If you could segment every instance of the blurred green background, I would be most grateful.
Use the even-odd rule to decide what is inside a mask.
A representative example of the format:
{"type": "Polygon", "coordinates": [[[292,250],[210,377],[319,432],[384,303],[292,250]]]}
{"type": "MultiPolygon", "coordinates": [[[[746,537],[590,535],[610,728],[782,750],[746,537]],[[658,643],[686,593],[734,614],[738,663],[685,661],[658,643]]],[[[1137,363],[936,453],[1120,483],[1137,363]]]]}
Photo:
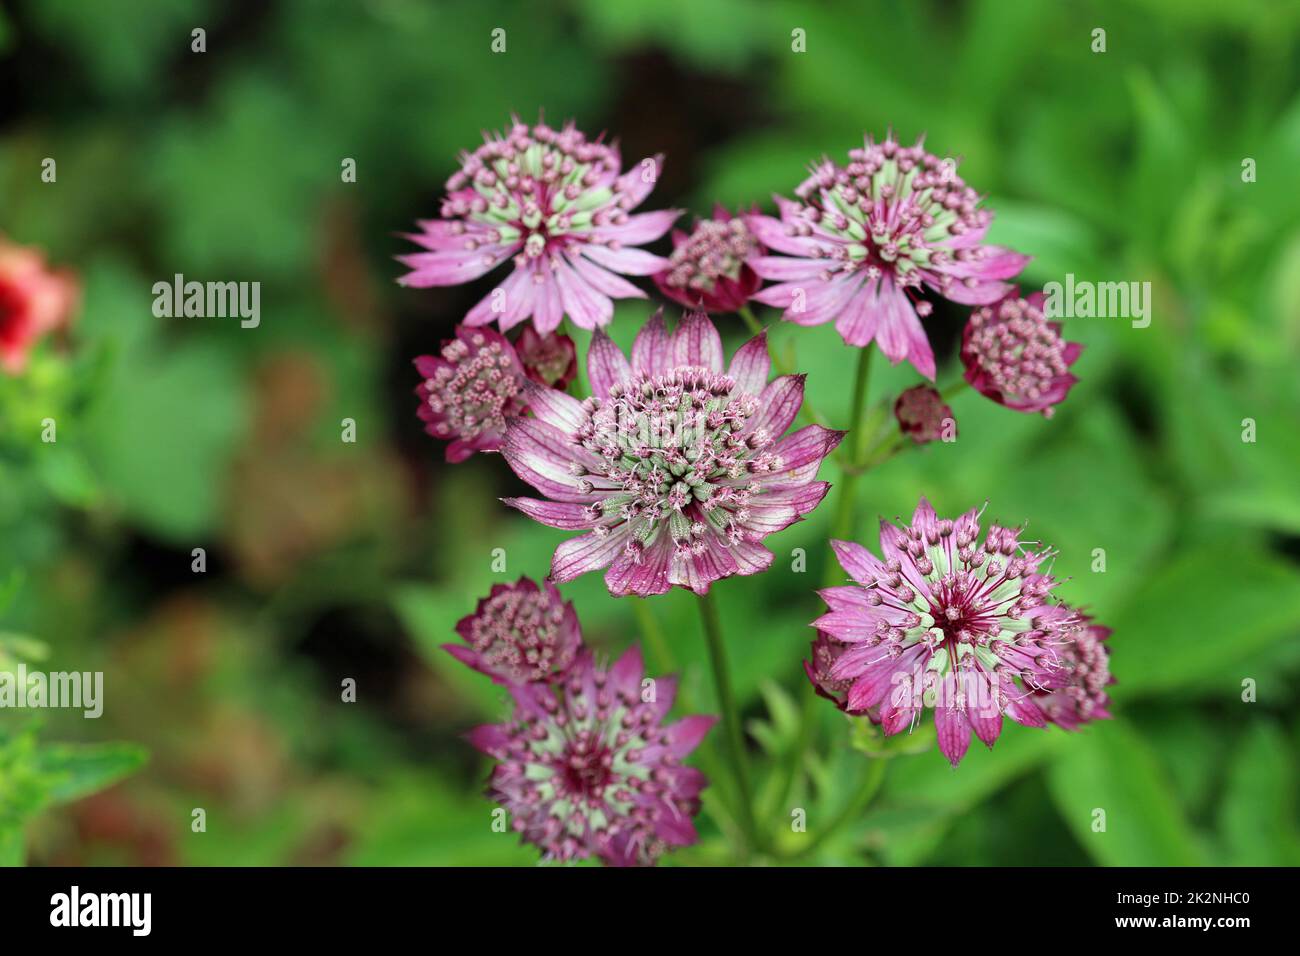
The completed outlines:
{"type": "MultiPolygon", "coordinates": [[[[123,783],[81,800],[74,782],[51,794],[34,768],[50,746],[20,735],[15,714],[0,714],[0,829],[26,832],[28,861],[40,864],[533,864],[536,852],[491,829],[485,764],[458,735],[501,714],[502,694],[437,649],[493,581],[543,575],[563,533],[534,525],[495,501],[521,487],[493,455],[450,468],[415,416],[413,355],[432,351],[493,280],[454,289],[398,289],[400,232],[435,212],[455,155],[516,112],[619,137],[626,164],[662,150],[666,172],[645,208],[764,204],[802,180],[807,162],[893,130],[962,160],[961,173],[997,211],[991,238],[1036,256],[1023,280],[1151,281],[1156,304],[1149,329],[1113,319],[1067,320],[1067,338],[1086,342],[1078,386],[1053,420],[1015,414],[966,390],[954,402],[960,441],[893,458],[860,484],[862,522],[910,512],[922,492],[948,515],[980,503],[1060,548],[1061,595],[1110,625],[1116,719],[1073,734],[1008,727],[992,754],[976,747],[955,772],[934,748],[894,760],[876,806],[811,858],[822,864],[1300,864],[1296,803],[1300,654],[1300,4],[1261,0],[791,2],[572,0],[548,3],[278,0],[41,0],[0,5],[0,232],[81,273],[85,302],[69,343],[45,346],[23,380],[0,379],[0,582],[10,581],[0,628],[45,640],[48,669],[105,670],[107,709],[98,722],[51,712],[38,741],[139,743],[151,760],[123,783]],[[178,272],[193,280],[260,280],[262,323],[152,317],[152,284],[178,272]],[[58,444],[39,443],[39,419],[58,413],[58,444]],[[58,160],[58,183],[40,182],[42,158],[58,160]],[[194,27],[207,30],[207,53],[189,52],[194,27]],[[358,680],[358,703],[339,700],[346,677],[358,680]],[[357,183],[340,182],[342,159],[356,159],[357,183]],[[190,832],[194,807],[207,810],[207,833],[190,832]],[[207,549],[207,574],[190,571],[195,547],[207,549]],[[491,573],[492,549],[506,549],[507,573],[491,573]],[[357,421],[356,444],[339,440],[343,418],[357,421]],[[490,52],[495,27],[506,29],[507,52],[490,52]],[[1094,807],[1107,810],[1107,832],[1092,832],[1094,807]],[[806,53],[791,52],[794,29],[806,30],[806,53]],[[1256,160],[1257,182],[1242,182],[1244,158],[1256,160]],[[1106,29],[1106,53],[1092,52],[1094,29],[1106,29]]],[[[787,761],[806,687],[800,665],[817,614],[833,495],[809,520],[768,541],[779,559],[764,578],[723,581],[717,590],[754,747],[787,761]],[[794,548],[807,550],[807,574],[790,571],[794,548]]],[[[818,707],[820,753],[787,805],[807,808],[811,829],[845,803],[865,761],[843,717],[818,707]]],[[[846,422],[852,353],[829,327],[774,330],[774,344],[809,374],[809,400],[835,423],[846,422]]],[[[651,604],[694,707],[714,708],[694,607],[680,592],[651,604]]],[[[591,575],[565,587],[594,646],[612,654],[639,636],[632,610],[591,575]]],[[[941,307],[929,321],[943,383],[952,380],[963,312],[941,307]]],[[[702,842],[670,863],[728,863],[728,842],[706,810],[702,842]]],[[[913,370],[877,364],[873,399],[916,382],[913,370]]],[[[612,333],[627,346],[650,306],[621,303],[612,333]]],[[[738,320],[722,318],[729,350],[745,337],[738,320]]],[[[788,816],[764,779],[767,818],[788,816]]]]}

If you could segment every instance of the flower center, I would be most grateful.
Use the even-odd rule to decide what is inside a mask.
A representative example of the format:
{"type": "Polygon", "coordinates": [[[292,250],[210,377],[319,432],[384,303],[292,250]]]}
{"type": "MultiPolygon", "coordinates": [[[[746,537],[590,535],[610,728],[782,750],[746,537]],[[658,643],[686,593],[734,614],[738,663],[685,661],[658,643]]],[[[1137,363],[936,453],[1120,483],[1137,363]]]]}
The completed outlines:
{"type": "MultiPolygon", "coordinates": [[[[466,238],[466,248],[472,250],[482,245],[515,244],[521,249],[515,264],[524,265],[557,253],[580,234],[600,226],[626,223],[627,210],[616,179],[620,166],[618,152],[600,142],[590,142],[572,126],[557,131],[547,126],[516,124],[507,135],[493,138],[462,158],[462,167],[447,183],[448,194],[442,203],[443,218],[463,219],[489,227],[485,230],[476,229],[466,238]]],[[[452,223],[453,232],[468,233],[463,223],[452,223]]]]}
{"type": "Polygon", "coordinates": [[[429,408],[443,418],[435,426],[443,434],[472,439],[485,431],[495,434],[504,430],[506,417],[519,412],[521,383],[508,353],[501,343],[476,336],[475,350],[458,338],[450,342],[442,349],[442,356],[451,365],[439,367],[432,378],[426,380],[429,408]]]}
{"type": "Polygon", "coordinates": [[[560,771],[563,787],[569,795],[584,801],[603,801],[605,788],[616,779],[612,769],[614,758],[613,752],[595,734],[584,730],[569,742],[560,771]]]}
{"type": "MultiPolygon", "coordinates": [[[[983,248],[947,250],[936,245],[987,224],[989,213],[978,208],[979,196],[956,175],[953,160],[942,160],[918,146],[904,147],[892,140],[851,151],[849,165],[842,167],[828,161],[819,164],[795,192],[806,204],[794,234],[830,239],[820,254],[829,261],[823,279],[829,279],[834,273],[863,270],[872,278],[888,273],[902,287],[921,285],[922,270],[983,257],[983,248]]],[[[953,280],[944,273],[930,280],[945,285],[953,280]]],[[[976,280],[968,278],[963,281],[972,286],[976,280]]]]}
{"type": "Polygon", "coordinates": [[[1056,329],[1046,321],[1040,310],[1032,306],[1024,299],[1007,299],[995,306],[988,306],[975,310],[971,317],[968,349],[973,353],[998,390],[1011,399],[1037,400],[1051,388],[1055,380],[1066,373],[1068,367],[1063,353],[1065,345],[1056,329]]]}
{"type": "Polygon", "coordinates": [[[513,591],[500,594],[488,602],[480,615],[472,621],[469,641],[491,668],[510,671],[523,680],[535,680],[567,667],[572,658],[572,649],[559,646],[565,609],[543,595],[513,591]]]}
{"type": "Polygon", "coordinates": [[[738,279],[743,262],[757,249],[757,243],[742,219],[736,218],[727,221],[707,220],[700,222],[687,241],[675,249],[670,256],[670,266],[665,281],[671,287],[711,291],[720,278],[738,279]]]}
{"type": "Polygon", "coordinates": [[[746,507],[757,487],[754,477],[781,469],[781,458],[769,450],[774,440],[765,430],[750,423],[759,409],[758,398],[745,392],[734,394],[735,379],[700,367],[680,367],[659,376],[641,376],[626,385],[616,386],[606,400],[591,398],[584,405],[588,417],[576,435],[580,444],[603,460],[593,471],[575,463],[583,493],[599,492],[603,498],[589,508],[598,535],[627,522],[632,528],[629,554],[637,555],[667,527],[680,556],[703,553],[705,536],[711,533],[735,542],[745,539],[741,526],[748,517],[746,507]]]}

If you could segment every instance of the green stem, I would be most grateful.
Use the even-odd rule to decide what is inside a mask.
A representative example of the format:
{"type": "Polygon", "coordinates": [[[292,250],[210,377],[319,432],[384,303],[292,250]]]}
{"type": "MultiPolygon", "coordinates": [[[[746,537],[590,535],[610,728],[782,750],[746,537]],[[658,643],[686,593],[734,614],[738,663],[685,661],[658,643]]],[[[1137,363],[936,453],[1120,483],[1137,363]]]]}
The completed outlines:
{"type": "MultiPolygon", "coordinates": [[[[671,673],[677,670],[674,657],[660,626],[647,599],[632,596],[631,602],[639,631],[658,662],[658,670],[663,673],[671,673]]],[[[698,763],[710,778],[718,782],[718,793],[713,802],[725,810],[728,821],[734,821],[736,796],[729,787],[723,785],[723,775],[719,773],[720,759],[711,737],[707,736],[695,753],[698,763]]],[[[693,714],[697,708],[685,683],[679,681],[676,700],[682,711],[693,714]]]]}
{"type": "Polygon", "coordinates": [[[747,303],[739,306],[738,313],[744,321],[752,333],[756,335],[760,334],[765,331],[765,327],[760,323],[747,303]]]}
{"type": "MultiPolygon", "coordinates": [[[[848,440],[849,462],[841,464],[841,481],[838,489],[837,510],[832,526],[832,539],[849,539],[853,534],[856,516],[856,485],[863,471],[861,458],[867,438],[862,427],[870,379],[870,368],[874,347],[873,343],[859,350],[853,393],[848,440]]],[[[812,742],[818,697],[808,689],[803,698],[797,742],[784,769],[782,782],[778,793],[778,807],[784,812],[784,805],[793,789],[806,751],[812,742]]],[[[826,587],[834,586],[842,578],[834,557],[830,557],[824,579],[826,587]]]]}
{"type": "Polygon", "coordinates": [[[941,396],[944,401],[950,400],[954,396],[966,389],[969,385],[965,378],[959,378],[944,388],[941,392],[941,396]]]}
{"type": "MultiPolygon", "coordinates": [[[[581,400],[590,395],[590,389],[587,382],[586,370],[584,361],[578,360],[577,365],[577,373],[569,385],[567,390],[570,395],[581,400]]],[[[567,317],[562,319],[558,331],[573,340],[576,348],[578,339],[575,334],[576,329],[572,328],[567,317]]]]}
{"type": "Polygon", "coordinates": [[[703,594],[698,597],[701,617],[709,652],[718,701],[720,707],[731,764],[739,795],[739,818],[750,850],[759,848],[760,841],[753,810],[752,791],[739,711],[731,685],[720,621],[713,594],[703,594]]]}
{"type": "MultiPolygon", "coordinates": [[[[859,354],[855,376],[848,440],[849,468],[843,469],[836,514],[832,527],[831,537],[837,539],[848,539],[854,534],[856,523],[856,486],[862,474],[862,459],[865,452],[867,436],[861,426],[869,387],[871,361],[874,350],[874,343],[859,350],[859,354]]],[[[838,578],[838,573],[832,577],[828,576],[828,585],[838,578]]]]}
{"type": "Polygon", "coordinates": [[[861,784],[856,793],[826,827],[818,830],[812,841],[797,851],[795,857],[801,857],[814,853],[820,847],[845,824],[859,816],[865,811],[879,791],[883,782],[888,761],[885,757],[868,760],[861,784]]]}
{"type": "MultiPolygon", "coordinates": [[[[634,614],[639,630],[656,657],[660,670],[664,672],[674,672],[676,668],[673,656],[662,631],[650,608],[647,599],[634,596],[631,600],[634,614]]],[[[683,707],[688,703],[682,698],[683,707]]],[[[683,696],[679,691],[679,697],[683,696]]]]}

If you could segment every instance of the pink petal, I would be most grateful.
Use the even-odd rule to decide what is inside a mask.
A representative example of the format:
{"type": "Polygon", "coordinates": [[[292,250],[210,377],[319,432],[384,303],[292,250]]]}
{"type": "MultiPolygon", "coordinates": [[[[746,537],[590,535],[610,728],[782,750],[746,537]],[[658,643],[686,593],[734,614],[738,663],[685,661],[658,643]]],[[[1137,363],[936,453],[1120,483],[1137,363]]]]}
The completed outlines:
{"type": "Polygon", "coordinates": [[[532,271],[525,268],[515,268],[505,280],[475,305],[466,315],[464,324],[470,326],[480,326],[498,322],[501,330],[507,330],[530,315],[533,307],[533,290],[532,271]],[[502,310],[494,313],[493,308],[499,304],[502,310]]]}
{"type": "Polygon", "coordinates": [[[567,530],[589,529],[593,523],[587,515],[585,504],[573,502],[559,502],[517,497],[501,498],[502,503],[515,508],[531,518],[547,526],[567,530]]]}
{"type": "Polygon", "coordinates": [[[966,715],[976,735],[987,747],[992,748],[1001,733],[1002,725],[1002,715],[993,698],[991,692],[986,692],[977,701],[969,697],[966,715]]]}
{"type": "Polygon", "coordinates": [[[569,266],[567,261],[561,256],[555,274],[565,313],[581,328],[593,329],[609,324],[613,314],[613,303],[611,299],[591,286],[569,266]]]}
{"type": "Polygon", "coordinates": [[[536,275],[542,276],[541,281],[534,280],[534,302],[533,323],[538,332],[543,335],[555,330],[563,319],[564,313],[561,293],[555,273],[546,267],[539,267],[536,275]]]}
{"type": "Polygon", "coordinates": [[[867,281],[848,303],[837,318],[836,327],[844,341],[851,346],[864,347],[877,336],[882,317],[881,310],[877,302],[879,283],[878,278],[867,281]]]}
{"type": "Polygon", "coordinates": [[[687,587],[698,594],[706,594],[713,582],[737,573],[738,569],[734,556],[715,539],[711,537],[706,540],[706,549],[700,555],[692,555],[689,560],[674,559],[670,570],[669,579],[672,583],[687,587]]]}
{"type": "MultiPolygon", "coordinates": [[[[728,545],[728,551],[735,563],[736,569],[735,573],[739,575],[751,575],[764,572],[770,567],[775,559],[775,555],[768,549],[759,543],[748,540],[744,540],[728,545]]],[[[751,529],[751,524],[747,522],[746,528],[751,529]]]]}
{"type": "Polygon", "coordinates": [[[755,273],[765,279],[776,281],[809,280],[818,279],[827,267],[827,260],[812,258],[807,259],[785,256],[759,256],[745,260],[755,273]]]}
{"type": "Polygon", "coordinates": [[[882,350],[894,364],[909,358],[921,373],[932,380],[935,374],[935,363],[930,345],[913,307],[903,292],[896,287],[890,279],[882,278],[877,304],[882,314],[876,338],[882,350]]]}
{"type": "Polygon", "coordinates": [[[546,387],[531,381],[524,381],[523,397],[529,409],[540,420],[564,432],[576,432],[585,422],[587,417],[580,401],[560,390],[546,387]]]}
{"type": "Polygon", "coordinates": [[[658,309],[650,318],[642,328],[634,341],[631,360],[632,371],[637,375],[662,375],[672,368],[672,347],[663,316],[662,309],[658,309]]]}
{"type": "Polygon", "coordinates": [[[792,484],[802,484],[813,479],[823,459],[839,444],[845,433],[828,429],[818,425],[810,425],[781,439],[772,446],[771,451],[784,459],[782,471],[765,476],[765,482],[777,487],[792,484]]]}
{"type": "Polygon", "coordinates": [[[641,652],[637,645],[631,645],[610,668],[609,676],[616,690],[637,699],[641,696],[641,683],[644,672],[644,664],[641,652]]]}
{"type": "Polygon", "coordinates": [[[401,234],[402,237],[430,251],[451,251],[465,248],[467,242],[488,232],[491,227],[461,220],[421,220],[416,223],[421,229],[421,233],[401,234]]]}
{"type": "Polygon", "coordinates": [[[867,549],[856,542],[832,540],[831,546],[840,564],[853,580],[860,584],[867,585],[874,583],[878,577],[887,573],[883,563],[867,549]]]}
{"type": "Polygon", "coordinates": [[[503,756],[510,742],[510,735],[501,725],[481,725],[474,728],[465,734],[465,739],[474,747],[487,755],[499,758],[503,756]]]}
{"type": "Polygon", "coordinates": [[[585,573],[608,567],[621,552],[624,546],[625,536],[611,533],[601,537],[591,533],[563,541],[554,553],[550,575],[553,581],[560,583],[571,580],[585,573]]]}
{"type": "Polygon", "coordinates": [[[760,333],[740,347],[732,358],[727,374],[737,381],[737,389],[758,396],[766,386],[771,367],[771,360],[767,342],[766,331],[760,333]]]}
{"type": "Polygon", "coordinates": [[[615,191],[627,200],[626,209],[636,208],[651,193],[663,169],[663,153],[643,159],[618,178],[615,191]]]}
{"type": "Polygon", "coordinates": [[[760,215],[746,217],[746,223],[751,231],[764,247],[794,256],[807,257],[816,255],[817,243],[810,237],[794,236],[789,234],[789,227],[781,221],[772,217],[760,215]]]}
{"type": "Polygon", "coordinates": [[[611,565],[605,577],[605,582],[611,594],[617,596],[632,594],[642,597],[665,593],[672,588],[669,576],[669,566],[671,562],[672,546],[664,534],[640,556],[639,561],[627,555],[620,555],[611,565]]]}
{"type": "Polygon", "coordinates": [[[914,528],[928,537],[931,532],[938,533],[938,520],[935,510],[926,497],[922,496],[913,514],[911,523],[914,528]]]}
{"type": "Polygon", "coordinates": [[[625,245],[641,245],[659,239],[670,229],[673,223],[681,214],[681,210],[660,210],[631,216],[624,223],[617,225],[599,226],[591,230],[591,235],[603,243],[613,240],[625,245]]]}
{"type": "MultiPolygon", "coordinates": [[[[971,726],[962,712],[950,707],[935,707],[935,723],[939,747],[944,755],[955,768],[967,752],[971,734],[971,726]]],[[[943,683],[948,684],[952,677],[951,672],[943,683]]]]}
{"type": "Polygon", "coordinates": [[[701,312],[690,312],[685,315],[672,338],[673,366],[687,365],[704,367],[719,373],[724,369],[724,358],[721,337],[711,321],[701,312]]]}
{"type": "Polygon", "coordinates": [[[604,331],[598,329],[592,336],[587,359],[589,381],[593,392],[596,396],[603,399],[608,397],[610,390],[614,385],[627,382],[632,378],[632,367],[620,349],[604,331]]]}
{"type": "Polygon", "coordinates": [[[612,298],[647,298],[646,293],[625,279],[589,261],[580,255],[573,255],[569,260],[572,266],[584,280],[595,289],[612,298]]]}
{"type": "Polygon", "coordinates": [[[668,260],[636,248],[626,247],[615,250],[605,246],[589,244],[579,248],[580,254],[598,264],[616,272],[626,275],[651,275],[669,266],[668,260]]]}
{"type": "Polygon", "coordinates": [[[970,260],[956,260],[947,264],[945,271],[952,275],[962,277],[974,277],[982,281],[1012,279],[1021,273],[1032,257],[1001,247],[989,245],[983,247],[982,258],[970,260]]]}
{"type": "Polygon", "coordinates": [[[461,249],[403,255],[395,257],[400,262],[414,270],[396,281],[402,286],[416,288],[457,285],[479,278],[509,258],[517,250],[516,246],[486,246],[471,250],[461,249]]]}
{"type": "Polygon", "coordinates": [[[507,424],[507,431],[501,447],[501,453],[516,474],[548,498],[564,502],[593,502],[597,496],[593,494],[583,494],[578,489],[578,479],[569,471],[569,464],[577,460],[591,470],[601,463],[593,455],[570,442],[565,434],[537,419],[512,419],[507,424]]]}
{"type": "Polygon", "coordinates": [[[665,734],[671,751],[676,758],[683,758],[696,749],[710,729],[717,723],[717,717],[706,715],[695,715],[684,718],[665,728],[665,734]]]}
{"type": "Polygon", "coordinates": [[[760,395],[760,409],[744,429],[746,433],[763,429],[773,438],[784,435],[797,416],[803,402],[806,375],[782,375],[765,387],[760,395]]]}

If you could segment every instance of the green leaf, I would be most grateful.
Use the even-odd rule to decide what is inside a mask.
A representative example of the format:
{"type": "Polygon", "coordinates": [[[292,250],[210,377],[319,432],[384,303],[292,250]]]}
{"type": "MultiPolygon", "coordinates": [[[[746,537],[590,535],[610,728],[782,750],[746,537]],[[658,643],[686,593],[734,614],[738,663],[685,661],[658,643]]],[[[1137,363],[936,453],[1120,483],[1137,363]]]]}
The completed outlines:
{"type": "Polygon", "coordinates": [[[1300,629],[1300,571],[1281,560],[1229,541],[1217,546],[1203,546],[1164,565],[1144,582],[1125,609],[1111,618],[1117,639],[1113,645],[1112,670],[1117,675],[1121,695],[1168,690],[1217,676],[1223,679],[1225,688],[1238,685],[1241,676],[1229,670],[1234,663],[1300,629]]]}
{"type": "Polygon", "coordinates": [[[1296,791],[1294,769],[1294,750],[1283,731],[1271,723],[1257,722],[1248,729],[1231,766],[1227,788],[1220,805],[1220,830],[1226,845],[1226,864],[1234,866],[1300,866],[1300,834],[1296,822],[1296,791]]]}
{"type": "Polygon", "coordinates": [[[36,763],[40,771],[51,778],[49,797],[54,804],[68,803],[107,788],[134,772],[146,763],[148,756],[146,749],[136,745],[124,743],[101,744],[55,744],[41,747],[37,753],[36,763]]]}
{"type": "Polygon", "coordinates": [[[904,832],[892,836],[886,848],[887,859],[894,865],[914,865],[924,862],[942,839],[945,832],[968,811],[1012,782],[1035,769],[1059,747],[1068,744],[1061,733],[1017,726],[1008,721],[992,751],[974,743],[958,768],[953,769],[935,746],[929,752],[893,759],[885,786],[885,802],[889,808],[906,808],[927,811],[918,821],[904,832]]]}
{"type": "MultiPolygon", "coordinates": [[[[85,434],[104,485],[134,519],[157,534],[185,543],[213,526],[223,502],[225,476],[247,416],[247,399],[236,367],[226,351],[209,342],[187,344],[168,354],[155,354],[151,349],[134,356],[86,421],[85,434]]],[[[240,334],[236,325],[225,334],[240,334]]]]}
{"type": "Polygon", "coordinates": [[[1191,866],[1202,862],[1191,832],[1157,755],[1127,722],[1118,719],[1098,722],[1072,737],[1048,771],[1049,790],[1063,819],[1085,849],[1101,864],[1117,866],[1191,866]],[[1105,831],[1095,832],[1092,827],[1104,810],[1105,831]]]}

